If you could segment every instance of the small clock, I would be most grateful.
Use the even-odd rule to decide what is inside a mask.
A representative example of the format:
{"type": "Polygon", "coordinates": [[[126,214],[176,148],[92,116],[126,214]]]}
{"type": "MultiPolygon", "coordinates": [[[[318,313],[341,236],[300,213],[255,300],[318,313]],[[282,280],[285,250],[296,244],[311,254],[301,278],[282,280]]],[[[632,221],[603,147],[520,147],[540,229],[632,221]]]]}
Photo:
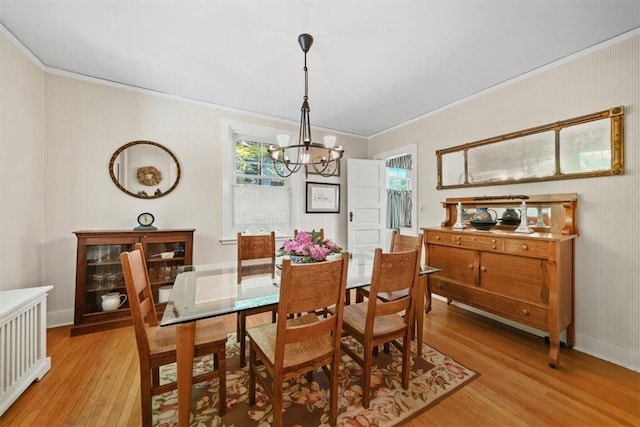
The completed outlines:
{"type": "Polygon", "coordinates": [[[137,221],[139,225],[138,227],[134,228],[134,230],[157,230],[157,227],[153,226],[153,223],[155,219],[153,215],[151,213],[145,212],[143,213],[142,213],[137,217],[137,221]]]}

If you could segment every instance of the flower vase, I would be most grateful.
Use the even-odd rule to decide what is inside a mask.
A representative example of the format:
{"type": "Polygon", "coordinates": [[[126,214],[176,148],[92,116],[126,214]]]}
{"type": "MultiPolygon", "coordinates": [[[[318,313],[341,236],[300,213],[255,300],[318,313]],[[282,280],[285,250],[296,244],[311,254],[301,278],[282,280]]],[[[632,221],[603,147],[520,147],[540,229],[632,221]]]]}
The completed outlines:
{"type": "Polygon", "coordinates": [[[292,264],[301,264],[317,262],[314,259],[308,256],[296,255],[290,255],[290,259],[292,264]]]}

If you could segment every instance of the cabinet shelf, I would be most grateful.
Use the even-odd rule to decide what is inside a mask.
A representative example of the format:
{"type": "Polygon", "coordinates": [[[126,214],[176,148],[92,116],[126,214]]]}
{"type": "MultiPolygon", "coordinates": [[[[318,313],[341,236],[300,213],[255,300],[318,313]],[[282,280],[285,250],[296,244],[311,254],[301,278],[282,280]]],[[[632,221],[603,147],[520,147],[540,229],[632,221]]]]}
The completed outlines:
{"type": "Polygon", "coordinates": [[[176,262],[180,264],[181,265],[183,265],[185,261],[185,258],[183,257],[162,258],[158,257],[154,257],[152,258],[148,258],[147,261],[148,264],[157,263],[167,263],[176,262]]]}
{"type": "Polygon", "coordinates": [[[160,286],[172,285],[178,272],[179,267],[192,264],[193,250],[193,229],[180,230],[136,231],[74,231],[77,238],[76,284],[74,324],[70,332],[72,336],[130,325],[131,319],[128,299],[117,310],[103,311],[101,307],[102,296],[111,292],[126,293],[119,256],[120,252],[133,250],[135,243],[142,243],[145,254],[158,254],[164,252],[171,252],[181,254],[170,258],[152,257],[147,256],[147,265],[158,316],[161,316],[167,303],[158,303],[160,286]]]}

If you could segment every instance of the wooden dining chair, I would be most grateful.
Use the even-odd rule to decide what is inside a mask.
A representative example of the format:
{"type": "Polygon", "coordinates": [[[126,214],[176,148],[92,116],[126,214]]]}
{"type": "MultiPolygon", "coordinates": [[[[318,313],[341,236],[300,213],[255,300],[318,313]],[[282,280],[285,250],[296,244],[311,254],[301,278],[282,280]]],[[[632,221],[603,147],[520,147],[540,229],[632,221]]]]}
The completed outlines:
{"type": "Polygon", "coordinates": [[[342,344],[342,350],[363,368],[363,407],[368,408],[371,391],[371,375],[374,349],[386,343],[391,343],[402,352],[402,368],[401,383],[403,388],[407,389],[409,380],[411,349],[411,333],[413,324],[414,308],[413,288],[417,283],[420,265],[418,248],[414,246],[413,250],[401,252],[385,253],[379,248],[375,249],[370,294],[370,298],[366,301],[344,307],[343,330],[363,345],[363,357],[359,356],[346,345],[342,344]],[[388,301],[382,301],[377,296],[384,292],[403,293],[404,296],[388,301]],[[402,337],[402,343],[397,341],[402,337]]]}
{"type": "MultiPolygon", "coordinates": [[[[400,252],[413,250],[418,246],[422,249],[423,241],[423,234],[421,233],[417,236],[412,236],[400,234],[396,229],[392,231],[390,246],[390,252],[400,252]]],[[[356,289],[356,303],[363,302],[365,297],[368,298],[370,293],[370,286],[356,289]]],[[[402,297],[404,290],[399,293],[390,294],[382,293],[378,294],[378,298],[388,301],[397,298],[402,297]]]]}
{"type": "MultiPolygon", "coordinates": [[[[275,239],[275,231],[268,234],[256,235],[244,235],[241,233],[237,233],[237,283],[240,284],[243,277],[258,275],[270,274],[273,279],[275,275],[276,246],[275,239]]],[[[272,322],[276,322],[277,304],[241,311],[237,315],[237,340],[240,344],[240,366],[244,367],[246,363],[246,320],[248,316],[271,311],[272,313],[272,322]]]]}
{"type": "Polygon", "coordinates": [[[290,260],[284,260],[282,268],[277,323],[263,325],[248,329],[247,333],[250,341],[249,370],[249,404],[256,405],[256,379],[259,383],[272,400],[274,426],[281,426],[283,417],[283,382],[320,368],[327,374],[330,380],[330,406],[329,425],[336,425],[337,419],[341,329],[349,259],[348,253],[344,253],[339,260],[296,265],[292,265],[290,260]],[[333,306],[333,311],[325,316],[315,314],[329,306],[333,306]],[[259,369],[260,365],[264,366],[264,372],[271,380],[270,384],[259,369]],[[292,313],[305,313],[301,317],[289,318],[292,313]]]}
{"type": "MultiPolygon", "coordinates": [[[[172,326],[163,327],[159,326],[145,259],[141,243],[136,243],[133,251],[121,253],[120,257],[135,333],[140,365],[140,375],[142,424],[146,427],[152,426],[152,396],[176,389],[178,383],[172,382],[161,385],[159,379],[159,367],[176,362],[176,328],[172,326]]],[[[213,370],[192,378],[193,384],[218,378],[219,414],[224,414],[226,406],[226,384],[225,347],[227,336],[223,321],[215,319],[196,321],[194,356],[199,357],[211,354],[215,357],[213,370]]]]}

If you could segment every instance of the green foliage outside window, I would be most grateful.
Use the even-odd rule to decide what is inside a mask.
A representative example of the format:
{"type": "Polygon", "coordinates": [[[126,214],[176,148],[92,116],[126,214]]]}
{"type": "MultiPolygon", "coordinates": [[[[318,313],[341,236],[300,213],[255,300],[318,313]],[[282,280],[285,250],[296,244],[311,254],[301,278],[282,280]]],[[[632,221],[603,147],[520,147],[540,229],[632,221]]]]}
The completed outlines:
{"type": "Polygon", "coordinates": [[[279,177],[275,171],[273,164],[268,152],[269,143],[256,141],[252,141],[247,139],[239,138],[236,142],[235,162],[236,184],[245,185],[280,186],[285,186],[285,180],[279,177]]]}

